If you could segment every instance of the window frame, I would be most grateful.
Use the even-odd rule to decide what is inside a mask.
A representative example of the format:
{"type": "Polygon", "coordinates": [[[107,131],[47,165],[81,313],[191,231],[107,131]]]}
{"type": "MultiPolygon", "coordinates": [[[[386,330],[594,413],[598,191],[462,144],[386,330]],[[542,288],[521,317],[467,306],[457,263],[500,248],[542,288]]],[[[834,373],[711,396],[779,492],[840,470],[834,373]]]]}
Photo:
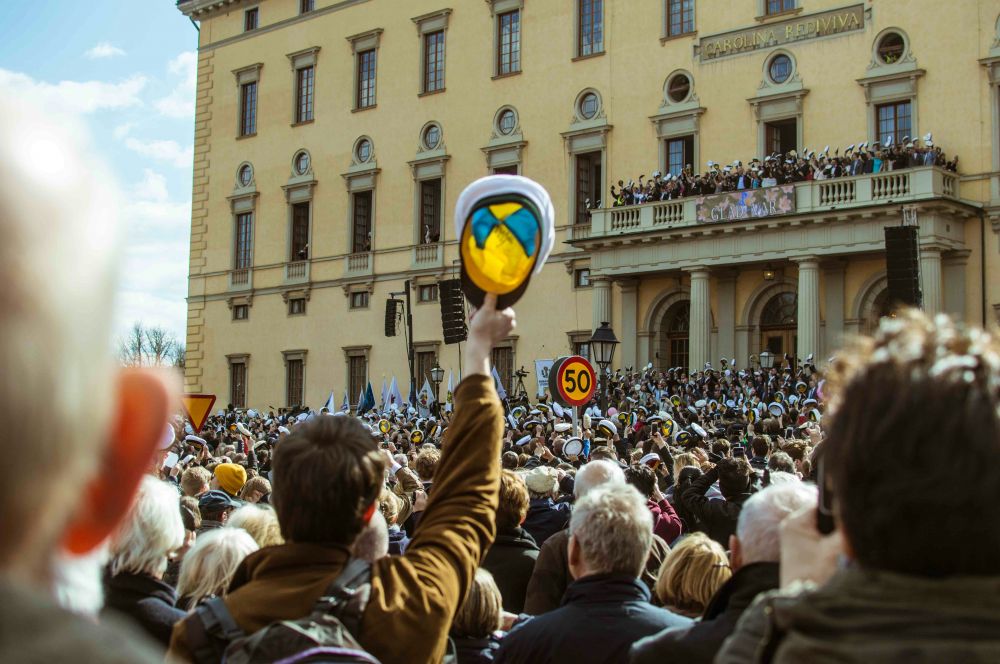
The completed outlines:
{"type": "Polygon", "coordinates": [[[695,142],[695,134],[686,134],[684,135],[678,135],[663,139],[665,152],[664,157],[665,166],[664,171],[672,175],[677,175],[689,164],[693,166],[695,162],[694,156],[695,142]],[[673,149],[676,144],[680,146],[681,158],[680,169],[675,172],[672,166],[674,153],[673,149]]]}
{"type": "MultiPolygon", "coordinates": [[[[348,398],[352,403],[366,389],[368,380],[369,359],[368,348],[362,349],[345,349],[348,391],[348,398]],[[360,374],[356,373],[360,370],[360,374]]],[[[351,403],[356,408],[359,404],[351,403]]]]}
{"type": "Polygon", "coordinates": [[[372,249],[374,228],[374,189],[369,189],[351,192],[351,233],[349,238],[351,254],[370,253],[372,249]],[[357,233],[359,229],[358,219],[359,209],[358,202],[360,197],[363,201],[367,196],[367,235],[359,244],[357,233]],[[367,241],[367,248],[363,247],[367,241]]]}
{"type": "Polygon", "coordinates": [[[496,14],[496,22],[495,77],[511,76],[521,73],[521,8],[516,8],[496,14]],[[510,20],[511,28],[505,37],[505,20],[510,20]]]}
{"type": "Polygon", "coordinates": [[[238,136],[241,138],[256,136],[257,132],[257,119],[258,81],[254,80],[240,84],[240,92],[239,115],[240,119],[238,136]]]}
{"type": "Polygon", "coordinates": [[[417,303],[421,304],[432,303],[440,301],[440,291],[437,283],[430,284],[417,284],[417,303]],[[431,294],[427,297],[425,297],[425,292],[431,294]]]}
{"type": "Polygon", "coordinates": [[[244,33],[258,30],[260,26],[260,18],[259,5],[257,6],[251,7],[244,10],[244,33]]]}
{"type": "Polygon", "coordinates": [[[247,270],[252,269],[253,265],[254,210],[236,213],[234,221],[233,263],[232,270],[247,270]]]}
{"type": "Polygon", "coordinates": [[[301,407],[305,399],[306,375],[306,351],[283,351],[285,367],[285,397],[286,407],[290,408],[295,407],[301,407]],[[293,375],[293,368],[297,367],[297,376],[293,375]],[[298,396],[297,402],[291,397],[298,396]],[[293,384],[293,379],[296,379],[297,385],[293,384]],[[292,394],[297,391],[297,395],[292,394]]]}
{"type": "Polygon", "coordinates": [[[874,105],[875,120],[875,134],[879,144],[884,145],[885,138],[890,134],[883,131],[883,120],[880,113],[884,109],[892,109],[892,115],[891,119],[892,127],[893,142],[901,145],[903,136],[913,136],[913,99],[905,98],[892,101],[888,101],[874,105]],[[906,107],[905,117],[907,121],[905,128],[900,128],[900,118],[899,109],[902,105],[906,107]]]}
{"type": "Polygon", "coordinates": [[[228,369],[229,391],[229,402],[234,408],[245,409],[246,407],[249,391],[248,387],[249,377],[249,372],[248,368],[250,356],[247,354],[227,355],[228,369]],[[242,381],[238,388],[235,379],[238,372],[242,381]]]}
{"type": "Polygon", "coordinates": [[[289,212],[290,220],[288,250],[288,262],[291,263],[310,260],[311,242],[312,200],[291,203],[289,212]],[[299,257],[296,249],[299,240],[304,239],[301,249],[305,251],[305,257],[299,257]]]}
{"type": "Polygon", "coordinates": [[[576,37],[575,60],[599,56],[606,52],[605,43],[604,18],[604,0],[577,0],[575,4],[576,14],[575,19],[576,37]],[[589,28],[589,40],[585,40],[585,28],[589,28]],[[595,42],[594,36],[595,32],[599,35],[599,42],[595,42]],[[589,26],[585,24],[589,16],[589,26]]]}
{"type": "Polygon", "coordinates": [[[300,0],[300,15],[309,13],[315,11],[315,0],[300,0]]]}
{"type": "Polygon", "coordinates": [[[421,94],[424,95],[445,92],[445,30],[441,29],[427,33],[422,36],[422,71],[421,94]],[[432,46],[434,50],[433,57],[431,51],[432,46]],[[432,66],[434,71],[432,75],[432,66]]]}
{"type": "Polygon", "coordinates": [[[584,290],[591,289],[592,285],[590,281],[591,268],[588,266],[582,267],[573,268],[573,290],[584,290]],[[586,283],[583,282],[585,278],[586,283]]]}
{"type": "Polygon", "coordinates": [[[355,98],[355,110],[366,110],[377,106],[377,48],[373,47],[356,53],[355,58],[356,73],[355,98]],[[364,76],[367,71],[370,75],[364,76]],[[369,59],[370,63],[365,65],[369,59]]]}
{"type": "Polygon", "coordinates": [[[289,317],[294,316],[305,316],[307,313],[307,298],[303,296],[298,296],[294,297],[288,297],[287,314],[289,317]],[[295,303],[301,303],[301,310],[297,311],[293,311],[299,306],[295,303]]]}
{"type": "Polygon", "coordinates": [[[241,322],[249,320],[249,304],[245,303],[234,304],[232,308],[232,320],[241,322]],[[238,315],[240,311],[244,312],[242,316],[238,315]]]}
{"type": "Polygon", "coordinates": [[[371,298],[368,290],[359,290],[350,292],[349,297],[349,310],[364,310],[370,308],[370,302],[371,298]]]}
{"type": "Polygon", "coordinates": [[[666,13],[665,32],[664,38],[667,39],[689,35],[696,33],[695,20],[696,13],[695,0],[665,0],[666,4],[665,9],[666,13]],[[679,15],[679,27],[675,31],[674,20],[675,15],[679,15]],[[689,29],[684,29],[685,23],[689,23],[689,29]],[[675,11],[675,7],[679,8],[675,11]]]}
{"type": "Polygon", "coordinates": [[[416,27],[417,33],[420,40],[419,50],[420,56],[419,65],[418,96],[422,96],[440,93],[446,91],[447,32],[451,9],[445,9],[411,18],[416,27]],[[433,89],[428,89],[428,84],[430,73],[427,66],[429,61],[428,44],[428,37],[433,34],[436,41],[438,32],[440,39],[440,52],[434,63],[440,62],[440,86],[433,89]]]}
{"type": "Polygon", "coordinates": [[[799,7],[798,6],[797,0],[763,0],[763,15],[767,17],[776,16],[796,11],[799,7]],[[777,9],[772,10],[772,4],[777,3],[778,7],[777,9]]]}
{"type": "Polygon", "coordinates": [[[296,97],[295,124],[302,124],[314,121],[315,117],[315,65],[311,64],[297,68],[295,72],[296,82],[296,97]]]}
{"type": "Polygon", "coordinates": [[[442,200],[443,192],[443,177],[432,177],[418,181],[419,194],[420,198],[419,233],[418,244],[423,245],[438,244],[440,241],[443,222],[442,214],[443,210],[442,200]],[[436,190],[436,200],[432,202],[429,211],[427,198],[428,190],[433,194],[436,190]],[[430,242],[426,241],[425,226],[430,226],[431,238],[430,242]],[[435,233],[438,239],[433,240],[435,233]]]}

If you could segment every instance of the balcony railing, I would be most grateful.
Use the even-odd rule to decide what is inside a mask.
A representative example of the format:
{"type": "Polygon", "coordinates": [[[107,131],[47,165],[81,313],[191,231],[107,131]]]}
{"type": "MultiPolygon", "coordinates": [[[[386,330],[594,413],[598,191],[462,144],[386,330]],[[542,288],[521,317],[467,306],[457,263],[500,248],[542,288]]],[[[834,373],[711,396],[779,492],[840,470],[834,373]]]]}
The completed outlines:
{"type": "Polygon", "coordinates": [[[372,273],[372,256],[371,252],[361,252],[347,255],[346,272],[353,275],[363,275],[372,273]]]}
{"type": "Polygon", "coordinates": [[[591,224],[585,223],[581,224],[574,224],[569,227],[570,240],[580,240],[589,238],[591,233],[591,224]]]}
{"type": "Polygon", "coordinates": [[[834,179],[794,183],[794,208],[784,214],[745,215],[734,221],[727,219],[706,222],[698,219],[698,199],[711,197],[687,197],[682,199],[591,211],[591,227],[587,233],[578,232],[576,227],[570,227],[570,242],[657,231],[665,228],[722,225],[763,217],[776,218],[819,213],[878,205],[911,203],[923,200],[942,198],[958,199],[958,174],[930,166],[903,170],[834,179]]]}
{"type": "Polygon", "coordinates": [[[230,290],[248,290],[251,286],[251,270],[248,268],[230,270],[229,277],[230,290]]]}
{"type": "Polygon", "coordinates": [[[439,259],[440,245],[436,243],[431,243],[429,244],[423,244],[415,246],[415,262],[419,264],[436,263],[439,259]]]}
{"type": "Polygon", "coordinates": [[[296,261],[285,264],[285,279],[286,283],[299,283],[308,281],[309,275],[309,261],[296,261]]]}

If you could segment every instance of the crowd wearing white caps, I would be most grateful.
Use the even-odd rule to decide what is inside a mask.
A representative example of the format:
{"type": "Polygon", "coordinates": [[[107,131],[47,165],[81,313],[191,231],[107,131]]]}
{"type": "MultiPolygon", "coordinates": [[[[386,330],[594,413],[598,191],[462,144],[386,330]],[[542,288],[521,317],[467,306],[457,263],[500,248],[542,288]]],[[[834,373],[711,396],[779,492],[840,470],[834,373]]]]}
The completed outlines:
{"type": "MultiPolygon", "coordinates": [[[[691,163],[676,173],[653,171],[651,179],[644,181],[645,175],[640,175],[637,182],[619,180],[610,190],[611,206],[616,207],[695,196],[701,196],[806,181],[820,180],[899,170],[921,166],[937,166],[952,172],[958,171],[958,156],[949,159],[939,146],[934,145],[932,132],[920,138],[903,137],[898,143],[889,135],[881,141],[864,141],[841,148],[827,145],[821,150],[791,150],[784,154],[774,152],[762,158],[754,157],[746,163],[740,160],[725,164],[708,159],[704,173],[695,173],[691,163]]],[[[588,199],[588,208],[602,208],[601,200],[592,205],[588,199]]]]}

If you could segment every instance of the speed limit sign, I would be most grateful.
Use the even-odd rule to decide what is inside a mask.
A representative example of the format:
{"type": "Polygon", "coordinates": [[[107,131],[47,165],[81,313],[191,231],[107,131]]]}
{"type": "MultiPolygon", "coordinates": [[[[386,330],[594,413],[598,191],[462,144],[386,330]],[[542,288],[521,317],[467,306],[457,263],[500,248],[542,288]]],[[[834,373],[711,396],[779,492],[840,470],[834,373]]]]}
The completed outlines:
{"type": "Polygon", "coordinates": [[[596,374],[591,364],[584,358],[580,356],[570,356],[557,359],[550,370],[549,378],[550,394],[561,404],[568,407],[575,407],[587,404],[591,399],[596,389],[596,374]]]}

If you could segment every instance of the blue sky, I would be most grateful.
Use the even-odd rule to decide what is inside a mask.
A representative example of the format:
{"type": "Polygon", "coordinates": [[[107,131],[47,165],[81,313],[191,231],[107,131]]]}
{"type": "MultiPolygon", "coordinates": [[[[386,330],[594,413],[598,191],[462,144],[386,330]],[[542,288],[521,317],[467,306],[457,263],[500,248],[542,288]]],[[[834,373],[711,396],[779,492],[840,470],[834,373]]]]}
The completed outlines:
{"type": "Polygon", "coordinates": [[[197,33],[190,21],[176,10],[173,0],[1,0],[0,9],[0,94],[34,97],[45,106],[76,117],[92,133],[92,143],[114,171],[125,202],[123,217],[127,234],[116,311],[116,328],[119,333],[137,320],[167,328],[183,341],[185,328],[195,86],[197,33]]]}

